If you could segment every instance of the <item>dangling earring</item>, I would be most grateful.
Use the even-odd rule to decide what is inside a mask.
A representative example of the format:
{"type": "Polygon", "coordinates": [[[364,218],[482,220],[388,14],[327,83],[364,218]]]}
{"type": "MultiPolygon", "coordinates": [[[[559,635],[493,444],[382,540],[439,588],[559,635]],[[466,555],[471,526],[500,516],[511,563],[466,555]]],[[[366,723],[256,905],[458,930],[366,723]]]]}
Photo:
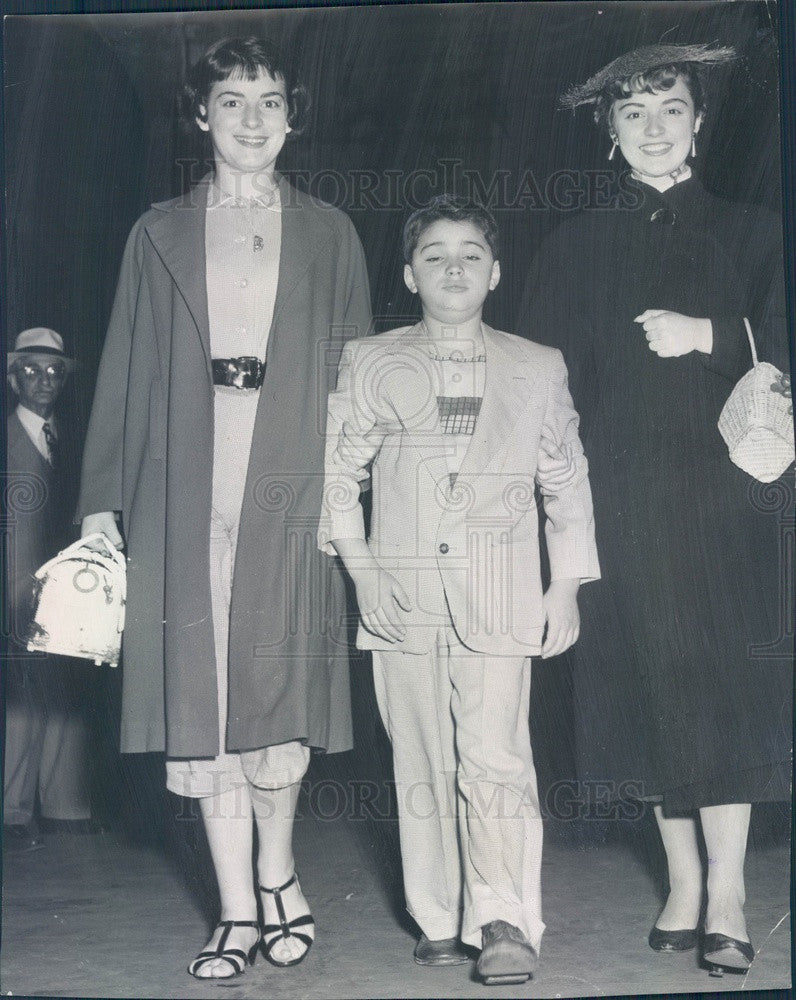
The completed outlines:
{"type": "Polygon", "coordinates": [[[692,135],[691,150],[691,154],[692,158],[696,158],[695,137],[696,133],[695,131],[692,135]]]}
{"type": "Polygon", "coordinates": [[[612,146],[607,158],[610,162],[614,157],[615,152],[618,145],[616,137],[611,136],[612,140],[612,146]]]}

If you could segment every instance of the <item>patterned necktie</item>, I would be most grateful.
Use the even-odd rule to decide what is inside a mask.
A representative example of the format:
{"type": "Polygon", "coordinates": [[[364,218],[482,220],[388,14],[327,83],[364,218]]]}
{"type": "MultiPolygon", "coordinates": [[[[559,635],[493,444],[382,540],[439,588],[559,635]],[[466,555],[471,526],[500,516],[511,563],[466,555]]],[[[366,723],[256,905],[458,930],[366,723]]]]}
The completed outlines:
{"type": "Polygon", "coordinates": [[[42,429],[49,454],[49,462],[54,469],[57,466],[58,458],[58,441],[49,423],[44,421],[42,429]]]}

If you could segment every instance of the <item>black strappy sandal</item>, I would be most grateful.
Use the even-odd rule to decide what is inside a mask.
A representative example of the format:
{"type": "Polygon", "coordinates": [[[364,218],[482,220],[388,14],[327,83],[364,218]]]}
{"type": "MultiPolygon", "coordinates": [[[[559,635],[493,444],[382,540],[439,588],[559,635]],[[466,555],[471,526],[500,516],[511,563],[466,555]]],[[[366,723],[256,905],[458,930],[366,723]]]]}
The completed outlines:
{"type": "Polygon", "coordinates": [[[262,932],[257,921],[242,921],[228,920],[219,922],[217,926],[223,928],[222,933],[214,950],[202,951],[190,964],[187,971],[194,977],[203,981],[225,980],[235,978],[243,973],[247,965],[253,965],[258,950],[262,941],[262,932]],[[242,949],[234,948],[225,949],[226,942],[233,927],[243,926],[256,928],[258,932],[256,943],[247,952],[242,949]],[[197,973],[206,963],[216,959],[222,959],[228,963],[234,971],[228,976],[198,976],[197,973]]]}
{"type": "Polygon", "coordinates": [[[288,967],[296,965],[304,959],[309,951],[314,939],[307,934],[296,930],[294,928],[314,926],[314,921],[310,913],[300,916],[288,921],[281,895],[287,889],[295,883],[300,888],[295,871],[293,876],[282,885],[276,888],[270,888],[260,885],[260,891],[273,895],[275,900],[280,924],[274,924],[263,923],[262,931],[263,949],[266,958],[274,965],[278,967],[288,967]],[[271,957],[271,950],[279,940],[285,940],[292,936],[306,945],[306,950],[297,958],[287,961],[280,961],[271,957]]]}

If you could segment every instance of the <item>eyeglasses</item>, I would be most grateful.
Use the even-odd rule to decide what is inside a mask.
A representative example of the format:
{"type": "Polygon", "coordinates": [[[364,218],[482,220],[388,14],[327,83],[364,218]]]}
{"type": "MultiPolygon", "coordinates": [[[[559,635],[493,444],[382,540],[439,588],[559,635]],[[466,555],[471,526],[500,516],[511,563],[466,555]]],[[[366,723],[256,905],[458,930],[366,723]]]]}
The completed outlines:
{"type": "Polygon", "coordinates": [[[28,379],[42,379],[46,376],[50,380],[54,382],[64,380],[67,373],[65,365],[59,363],[51,364],[44,367],[34,363],[24,363],[15,370],[21,373],[28,379]]]}

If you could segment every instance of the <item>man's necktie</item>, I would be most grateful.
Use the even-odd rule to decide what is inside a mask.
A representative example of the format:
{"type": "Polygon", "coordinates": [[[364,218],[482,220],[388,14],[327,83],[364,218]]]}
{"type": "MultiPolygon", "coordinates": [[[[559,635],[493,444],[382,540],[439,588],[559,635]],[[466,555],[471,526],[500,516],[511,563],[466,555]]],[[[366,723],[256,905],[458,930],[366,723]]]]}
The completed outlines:
{"type": "Polygon", "coordinates": [[[58,463],[58,441],[49,423],[44,421],[42,429],[49,454],[49,460],[51,465],[55,468],[58,463]]]}

